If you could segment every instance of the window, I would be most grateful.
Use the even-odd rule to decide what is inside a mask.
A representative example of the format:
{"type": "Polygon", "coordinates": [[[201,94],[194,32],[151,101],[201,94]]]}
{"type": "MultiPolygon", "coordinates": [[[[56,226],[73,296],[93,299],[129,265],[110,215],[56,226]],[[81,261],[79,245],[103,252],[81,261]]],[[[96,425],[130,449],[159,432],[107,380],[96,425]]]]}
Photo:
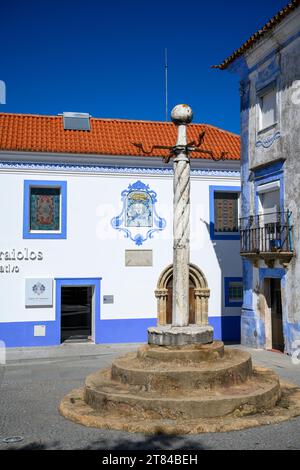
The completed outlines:
{"type": "Polygon", "coordinates": [[[26,180],[24,183],[24,211],[23,234],[23,238],[66,238],[66,182],[52,181],[30,181],[26,180]]]}
{"type": "Polygon", "coordinates": [[[212,240],[232,240],[240,238],[239,231],[239,200],[240,188],[233,186],[209,186],[210,196],[210,236],[212,240]]]}
{"type": "Polygon", "coordinates": [[[277,97],[275,83],[269,86],[258,92],[259,104],[259,130],[263,130],[275,124],[277,120],[277,97]]]}
{"type": "Polygon", "coordinates": [[[60,188],[30,187],[30,231],[59,231],[60,227],[60,188]]]}
{"type": "Polygon", "coordinates": [[[225,276],[225,306],[228,307],[241,307],[243,302],[243,285],[242,278],[237,278],[239,277],[233,278],[226,278],[225,276]]]}
{"type": "Polygon", "coordinates": [[[257,191],[259,198],[259,202],[260,222],[263,222],[264,224],[277,222],[280,214],[280,185],[279,181],[275,181],[264,185],[258,185],[257,191]]]}
{"type": "Polygon", "coordinates": [[[243,291],[242,284],[240,283],[234,282],[230,282],[229,285],[229,301],[232,302],[239,302],[242,300],[243,296],[243,291]]]}
{"type": "Polygon", "coordinates": [[[238,232],[238,199],[239,195],[237,193],[215,192],[214,195],[214,203],[215,225],[214,229],[215,233],[219,233],[238,232]]]}

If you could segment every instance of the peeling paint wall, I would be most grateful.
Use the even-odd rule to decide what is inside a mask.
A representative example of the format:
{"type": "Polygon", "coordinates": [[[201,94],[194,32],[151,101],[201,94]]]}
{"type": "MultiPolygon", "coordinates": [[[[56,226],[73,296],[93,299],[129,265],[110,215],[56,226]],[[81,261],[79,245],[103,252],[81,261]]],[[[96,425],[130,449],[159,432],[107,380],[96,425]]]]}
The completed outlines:
{"type": "Polygon", "coordinates": [[[268,329],[270,329],[265,294],[265,285],[264,280],[272,277],[281,279],[283,330],[285,345],[285,352],[291,354],[295,348],[293,342],[300,339],[300,262],[298,253],[300,244],[300,7],[290,15],[269,35],[231,65],[231,71],[240,74],[241,92],[241,123],[242,157],[241,173],[242,183],[242,218],[258,213],[255,174],[269,167],[268,179],[280,181],[280,200],[281,210],[292,210],[292,223],[294,227],[294,242],[295,254],[286,268],[276,261],[272,270],[261,260],[255,267],[249,260],[243,262],[244,284],[244,300],[241,321],[241,340],[243,345],[259,348],[269,347],[268,329]],[[260,93],[267,87],[275,87],[276,91],[277,116],[274,124],[263,130],[259,127],[260,93]],[[280,160],[282,165],[277,164],[280,160]]]}

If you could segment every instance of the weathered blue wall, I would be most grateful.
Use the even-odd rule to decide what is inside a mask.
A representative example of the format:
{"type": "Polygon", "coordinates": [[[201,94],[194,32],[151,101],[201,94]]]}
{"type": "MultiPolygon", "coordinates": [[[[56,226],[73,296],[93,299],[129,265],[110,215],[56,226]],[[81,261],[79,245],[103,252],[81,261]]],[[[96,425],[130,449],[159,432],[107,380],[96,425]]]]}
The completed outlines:
{"type": "Polygon", "coordinates": [[[244,56],[237,58],[229,67],[229,71],[239,75],[241,88],[241,143],[242,149],[241,168],[242,190],[241,206],[242,218],[258,212],[258,197],[256,191],[258,184],[279,180],[280,184],[280,205],[282,211],[291,211],[294,228],[294,239],[295,255],[288,265],[283,267],[277,260],[273,269],[269,269],[262,259],[255,265],[245,260],[243,264],[244,296],[241,320],[241,342],[245,345],[258,348],[266,347],[266,333],[265,312],[260,300],[264,294],[264,279],[276,277],[281,279],[283,332],[285,345],[285,352],[291,354],[296,348],[293,342],[300,339],[300,263],[297,253],[297,248],[300,244],[300,138],[300,26],[300,9],[296,9],[280,26],[280,36],[275,29],[272,33],[272,39],[268,36],[244,56]],[[277,91],[277,114],[275,122],[270,128],[258,131],[258,110],[259,104],[258,91],[271,84],[275,84],[277,91]]]}

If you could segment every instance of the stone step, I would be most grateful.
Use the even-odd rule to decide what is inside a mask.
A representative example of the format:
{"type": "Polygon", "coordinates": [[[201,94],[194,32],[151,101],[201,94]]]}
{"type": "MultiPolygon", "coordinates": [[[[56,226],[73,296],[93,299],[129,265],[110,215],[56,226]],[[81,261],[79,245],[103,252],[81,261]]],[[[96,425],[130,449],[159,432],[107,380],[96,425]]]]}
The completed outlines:
{"type": "MultiPolygon", "coordinates": [[[[140,354],[132,353],[126,355],[113,361],[111,372],[111,379],[125,384],[137,386],[147,391],[186,390],[209,390],[219,387],[226,387],[244,382],[251,377],[252,371],[252,365],[250,353],[233,349],[226,349],[224,356],[216,361],[188,362],[179,362],[176,364],[173,359],[169,362],[161,361],[140,354]]],[[[173,352],[178,355],[178,350],[173,352]]]]}
{"type": "Polygon", "coordinates": [[[243,415],[256,413],[274,407],[280,397],[280,387],[278,377],[270,370],[255,370],[251,379],[241,384],[208,391],[203,394],[203,390],[177,391],[163,393],[155,391],[147,392],[136,386],[128,385],[110,379],[110,368],[93,374],[87,377],[84,389],[84,401],[95,410],[104,413],[109,413],[113,416],[128,416],[128,419],[135,419],[139,416],[151,419],[173,419],[206,418],[224,416],[234,412],[243,415]]]}
{"type": "Polygon", "coordinates": [[[153,359],[163,362],[191,362],[214,361],[219,359],[224,356],[224,343],[220,341],[215,341],[209,344],[195,344],[183,346],[181,348],[177,347],[163,347],[155,345],[145,345],[138,349],[137,354],[140,359],[146,358],[153,359]]]}

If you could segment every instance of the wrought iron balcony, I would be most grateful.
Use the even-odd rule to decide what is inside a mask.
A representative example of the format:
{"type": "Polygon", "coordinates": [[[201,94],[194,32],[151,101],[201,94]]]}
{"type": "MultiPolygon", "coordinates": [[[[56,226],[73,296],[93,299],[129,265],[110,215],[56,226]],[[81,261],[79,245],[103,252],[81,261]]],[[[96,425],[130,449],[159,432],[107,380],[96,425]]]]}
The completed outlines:
{"type": "Polygon", "coordinates": [[[272,264],[277,259],[283,264],[288,263],[294,255],[293,238],[293,227],[291,223],[291,211],[283,212],[267,213],[240,219],[240,241],[241,245],[240,250],[242,256],[255,261],[261,258],[268,264],[272,264]]]}

